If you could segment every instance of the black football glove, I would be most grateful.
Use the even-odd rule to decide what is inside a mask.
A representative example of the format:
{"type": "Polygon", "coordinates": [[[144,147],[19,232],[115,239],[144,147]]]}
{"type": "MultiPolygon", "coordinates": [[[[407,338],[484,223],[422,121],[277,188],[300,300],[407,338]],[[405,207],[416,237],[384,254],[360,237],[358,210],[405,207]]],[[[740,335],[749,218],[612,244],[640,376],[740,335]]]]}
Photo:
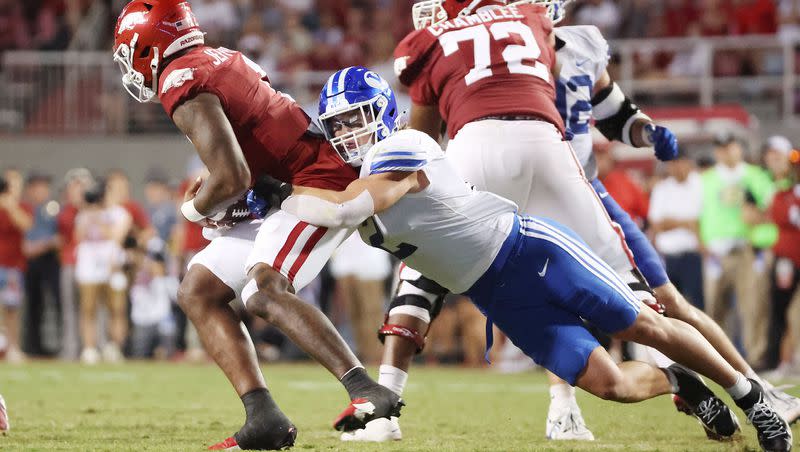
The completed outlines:
{"type": "Polygon", "coordinates": [[[269,175],[261,175],[256,181],[252,189],[255,194],[266,201],[268,205],[275,208],[279,208],[283,201],[290,196],[293,190],[292,184],[281,181],[269,175]]]}

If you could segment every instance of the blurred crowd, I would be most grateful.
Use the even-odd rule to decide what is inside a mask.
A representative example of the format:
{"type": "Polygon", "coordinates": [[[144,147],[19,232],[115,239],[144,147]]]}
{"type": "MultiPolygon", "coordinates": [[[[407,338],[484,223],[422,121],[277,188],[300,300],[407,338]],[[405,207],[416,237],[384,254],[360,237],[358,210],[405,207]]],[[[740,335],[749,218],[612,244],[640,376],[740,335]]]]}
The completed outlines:
{"type": "Polygon", "coordinates": [[[731,132],[721,132],[714,139],[712,156],[701,156],[682,148],[677,159],[662,165],[651,179],[642,180],[636,171],[625,171],[610,152],[598,152],[598,166],[601,178],[609,192],[647,233],[663,258],[670,279],[691,303],[702,309],[724,328],[754,368],[761,370],[773,369],[778,376],[800,376],[800,199],[800,153],[785,136],[770,136],[759,149],[748,149],[749,142],[731,132]]]}
{"type": "MultiPolygon", "coordinates": [[[[145,177],[143,203],[131,198],[131,182],[122,170],[113,170],[99,176],[84,168],[74,168],[58,179],[36,171],[25,174],[11,167],[0,174],[0,305],[3,321],[0,331],[0,352],[10,362],[21,362],[30,357],[57,357],[89,364],[147,358],[203,360],[205,355],[195,333],[176,303],[179,282],[191,258],[208,243],[201,227],[180,217],[179,206],[189,182],[204,174],[204,166],[193,158],[184,181],[174,181],[156,167],[145,177]]],[[[300,292],[303,299],[323,309],[353,345],[364,362],[377,363],[381,351],[377,336],[391,288],[394,262],[387,253],[369,247],[354,235],[338,250],[321,277],[300,292]]],[[[465,355],[460,339],[470,342],[468,364],[479,365],[481,358],[483,319],[468,301],[455,300],[444,313],[433,335],[438,338],[429,358],[451,362],[465,355]]],[[[279,332],[258,318],[250,318],[238,300],[234,305],[250,332],[262,360],[302,358],[303,354],[279,332]]]]}

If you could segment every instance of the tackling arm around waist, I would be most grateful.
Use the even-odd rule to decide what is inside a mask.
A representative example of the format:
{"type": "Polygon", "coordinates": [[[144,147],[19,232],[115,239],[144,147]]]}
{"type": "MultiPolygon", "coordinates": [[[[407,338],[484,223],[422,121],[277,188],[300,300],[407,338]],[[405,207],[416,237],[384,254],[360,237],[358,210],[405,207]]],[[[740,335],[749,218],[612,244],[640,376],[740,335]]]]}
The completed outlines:
{"type": "Polygon", "coordinates": [[[352,182],[345,190],[340,192],[306,187],[294,187],[292,194],[281,205],[281,209],[296,216],[301,220],[318,226],[335,228],[342,227],[356,227],[372,215],[387,209],[393,205],[407,193],[419,187],[417,172],[387,172],[373,175],[352,182]]]}

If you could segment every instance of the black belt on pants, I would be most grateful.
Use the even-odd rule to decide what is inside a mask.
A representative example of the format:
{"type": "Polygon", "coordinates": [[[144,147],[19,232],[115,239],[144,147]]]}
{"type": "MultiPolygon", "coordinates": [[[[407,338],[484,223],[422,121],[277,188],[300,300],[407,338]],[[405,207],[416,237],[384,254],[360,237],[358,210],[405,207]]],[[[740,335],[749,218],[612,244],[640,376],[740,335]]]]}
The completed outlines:
{"type": "Polygon", "coordinates": [[[483,117],[473,120],[473,122],[488,120],[513,121],[537,121],[550,122],[545,119],[534,115],[492,115],[483,117]]]}

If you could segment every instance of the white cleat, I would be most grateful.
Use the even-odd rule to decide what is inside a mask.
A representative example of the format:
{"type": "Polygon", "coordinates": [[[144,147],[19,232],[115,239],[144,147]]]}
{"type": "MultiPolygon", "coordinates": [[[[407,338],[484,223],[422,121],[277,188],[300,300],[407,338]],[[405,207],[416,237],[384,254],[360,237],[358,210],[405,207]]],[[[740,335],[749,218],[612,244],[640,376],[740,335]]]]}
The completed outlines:
{"type": "Polygon", "coordinates": [[[340,437],[341,441],[370,442],[377,442],[398,441],[402,439],[402,433],[400,429],[399,422],[397,417],[391,417],[390,419],[384,418],[375,419],[367,423],[364,429],[360,429],[342,433],[340,437]]]}
{"type": "Polygon", "coordinates": [[[0,394],[0,434],[5,435],[10,428],[10,424],[9,420],[6,406],[5,401],[0,394]]]}
{"type": "Polygon", "coordinates": [[[124,357],[120,349],[116,344],[112,343],[107,343],[103,348],[102,353],[102,357],[103,361],[110,363],[115,363],[115,364],[124,362],[124,357]]]}
{"type": "Polygon", "coordinates": [[[85,365],[95,365],[99,363],[100,359],[100,354],[96,348],[84,348],[81,353],[80,358],[81,363],[85,365]]]}
{"type": "Polygon", "coordinates": [[[796,422],[800,419],[800,399],[797,398],[786,393],[775,387],[767,388],[765,388],[765,398],[768,402],[783,419],[790,425],[796,422]]]}
{"type": "Polygon", "coordinates": [[[550,440],[571,440],[592,441],[595,439],[591,431],[587,428],[580,409],[576,406],[568,406],[558,410],[553,410],[552,405],[546,423],[546,437],[550,440]]]}
{"type": "Polygon", "coordinates": [[[26,356],[19,348],[13,347],[7,350],[5,357],[6,362],[10,364],[22,364],[26,362],[26,356]]]}

